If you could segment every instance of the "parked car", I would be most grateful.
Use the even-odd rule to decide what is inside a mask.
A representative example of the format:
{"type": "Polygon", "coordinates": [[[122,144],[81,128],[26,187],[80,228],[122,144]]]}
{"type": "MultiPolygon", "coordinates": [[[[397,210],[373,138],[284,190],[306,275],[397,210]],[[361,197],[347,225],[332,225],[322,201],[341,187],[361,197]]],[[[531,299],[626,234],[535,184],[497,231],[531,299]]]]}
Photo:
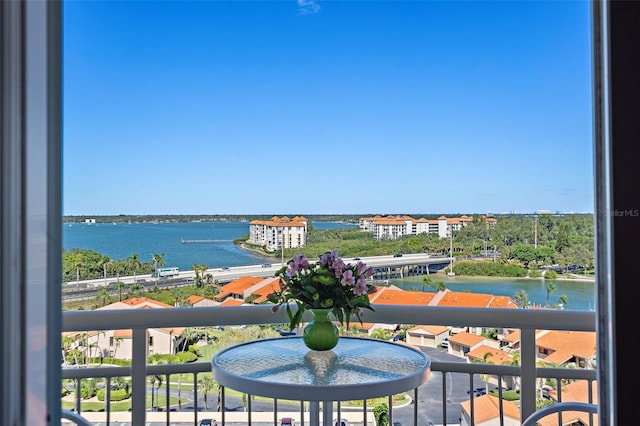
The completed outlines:
{"type": "Polygon", "coordinates": [[[283,417],[281,420],[280,426],[294,426],[294,419],[289,417],[283,417]]]}
{"type": "Polygon", "coordinates": [[[345,419],[344,418],[340,419],[340,421],[339,423],[336,419],[334,426],[347,426],[347,422],[349,422],[345,419]]]}
{"type": "Polygon", "coordinates": [[[262,268],[267,268],[273,266],[269,263],[264,263],[266,264],[262,264],[262,268]]]}
{"type": "Polygon", "coordinates": [[[401,253],[396,253],[392,256],[395,257],[401,257],[404,255],[401,253]]]}
{"type": "Polygon", "coordinates": [[[199,426],[217,426],[217,421],[214,419],[208,418],[204,418],[206,419],[201,419],[199,423],[199,426]]]}
{"type": "Polygon", "coordinates": [[[444,348],[448,348],[449,346],[449,339],[447,336],[446,339],[445,337],[441,343],[441,347],[444,348]]]}

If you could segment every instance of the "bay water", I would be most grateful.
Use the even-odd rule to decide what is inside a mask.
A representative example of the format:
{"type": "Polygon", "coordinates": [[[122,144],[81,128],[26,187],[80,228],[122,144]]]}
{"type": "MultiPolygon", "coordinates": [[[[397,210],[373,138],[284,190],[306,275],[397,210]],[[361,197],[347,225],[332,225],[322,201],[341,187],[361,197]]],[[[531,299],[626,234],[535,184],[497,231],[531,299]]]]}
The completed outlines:
{"type": "MultiPolygon", "coordinates": [[[[194,263],[212,268],[252,265],[264,263],[265,257],[243,250],[232,242],[249,234],[249,222],[192,222],[170,223],[136,223],[116,222],[88,224],[84,223],[67,223],[63,225],[63,249],[69,251],[73,248],[92,250],[116,260],[129,258],[133,253],[137,253],[143,262],[150,262],[154,254],[165,254],[165,266],[174,266],[184,270],[191,270],[194,263]]],[[[313,222],[314,229],[326,229],[352,227],[358,226],[337,222],[313,222]]]]}
{"type": "MultiPolygon", "coordinates": [[[[133,223],[98,223],[94,224],[72,223],[63,224],[63,249],[69,251],[73,248],[90,249],[116,260],[129,258],[133,253],[137,253],[142,261],[150,262],[154,254],[164,253],[166,266],[175,266],[183,270],[190,270],[195,263],[213,268],[252,265],[264,263],[267,258],[244,250],[234,244],[232,240],[249,235],[249,222],[194,222],[172,223],[133,223]],[[207,242],[182,242],[198,240],[207,242]]],[[[432,275],[433,281],[442,280],[448,289],[455,291],[491,294],[513,297],[521,290],[525,291],[532,303],[543,306],[547,304],[546,280],[495,278],[432,275]]],[[[556,304],[560,295],[565,295],[569,302],[564,309],[577,310],[595,310],[595,283],[587,281],[554,280],[556,291],[549,294],[549,304],[556,304]]],[[[422,291],[422,275],[400,279],[393,279],[388,282],[406,290],[414,289],[422,291]]],[[[350,227],[357,227],[357,225],[334,222],[313,222],[314,229],[326,229],[350,227]]],[[[424,291],[433,291],[425,287],[424,291]]]]}

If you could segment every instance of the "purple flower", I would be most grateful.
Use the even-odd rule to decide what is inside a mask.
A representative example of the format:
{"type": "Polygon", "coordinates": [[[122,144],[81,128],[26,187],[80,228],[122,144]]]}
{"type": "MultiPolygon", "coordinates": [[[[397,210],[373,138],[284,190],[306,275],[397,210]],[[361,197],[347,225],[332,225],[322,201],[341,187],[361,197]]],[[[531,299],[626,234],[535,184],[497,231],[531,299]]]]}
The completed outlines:
{"type": "Polygon", "coordinates": [[[333,260],[333,262],[330,268],[334,270],[335,276],[336,278],[340,278],[342,276],[344,269],[345,271],[346,266],[342,260],[343,259],[337,258],[333,260]]]}
{"type": "Polygon", "coordinates": [[[342,274],[341,283],[344,286],[353,286],[355,282],[355,278],[352,270],[348,269],[342,274]]]}
{"type": "Polygon", "coordinates": [[[355,284],[355,286],[353,290],[353,292],[356,296],[365,295],[368,293],[368,288],[366,282],[363,278],[359,278],[355,284]]]}
{"type": "Polygon", "coordinates": [[[321,256],[319,264],[323,267],[332,266],[334,260],[339,259],[338,254],[336,250],[334,250],[329,253],[326,253],[321,256]]]}
{"type": "Polygon", "coordinates": [[[287,274],[292,277],[302,270],[305,270],[309,268],[309,263],[306,257],[301,254],[297,254],[294,259],[290,262],[287,270],[287,274]]]}

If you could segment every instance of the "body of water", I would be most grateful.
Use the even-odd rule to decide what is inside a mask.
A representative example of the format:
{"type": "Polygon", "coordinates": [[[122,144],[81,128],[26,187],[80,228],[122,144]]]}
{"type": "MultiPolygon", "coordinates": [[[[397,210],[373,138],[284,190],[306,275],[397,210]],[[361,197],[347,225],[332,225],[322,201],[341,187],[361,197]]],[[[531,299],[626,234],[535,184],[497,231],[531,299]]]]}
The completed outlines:
{"type": "MultiPolygon", "coordinates": [[[[73,248],[90,249],[114,259],[126,259],[136,252],[145,263],[151,261],[152,254],[164,253],[166,266],[176,266],[183,270],[190,270],[195,262],[213,268],[250,265],[264,263],[264,257],[246,251],[233,244],[233,240],[249,234],[249,222],[189,222],[187,223],[167,223],[65,224],[63,231],[63,248],[68,251],[73,248]],[[182,243],[182,240],[211,240],[205,243],[182,243]]],[[[513,297],[522,289],[526,292],[531,302],[543,306],[547,304],[546,282],[542,280],[504,279],[469,277],[451,277],[432,275],[433,280],[442,279],[450,290],[492,294],[513,297]]],[[[565,309],[590,310],[595,308],[595,286],[594,282],[554,280],[557,291],[549,295],[549,304],[556,304],[560,295],[566,295],[569,302],[565,309]]],[[[409,277],[402,279],[394,279],[389,282],[403,289],[422,289],[422,277],[409,277]]],[[[313,222],[314,229],[326,229],[350,227],[357,227],[357,225],[328,222],[313,222]]]]}
{"type": "MultiPolygon", "coordinates": [[[[249,235],[249,222],[186,222],[184,223],[110,223],[88,224],[81,223],[63,224],[63,248],[68,251],[75,248],[92,250],[116,260],[129,258],[133,253],[137,253],[143,262],[150,262],[153,254],[165,253],[166,266],[175,266],[183,270],[191,270],[194,263],[206,265],[210,268],[240,266],[264,263],[264,257],[243,250],[234,244],[233,240],[249,235]],[[182,240],[205,240],[210,242],[192,243],[183,243],[182,240]]],[[[357,225],[328,222],[313,222],[314,229],[326,229],[350,227],[357,227],[357,225]]]]}
{"type": "MultiPolygon", "coordinates": [[[[439,275],[432,275],[433,282],[442,280],[450,291],[490,294],[500,296],[508,296],[515,300],[515,296],[520,290],[524,290],[527,294],[530,302],[539,306],[547,306],[547,293],[546,289],[548,281],[537,279],[520,279],[477,277],[450,277],[439,275]]],[[[596,305],[595,294],[595,282],[589,281],[552,280],[557,290],[549,294],[549,305],[558,304],[560,295],[566,295],[568,302],[564,309],[571,310],[594,310],[596,305]]],[[[406,290],[422,290],[422,276],[415,276],[402,279],[390,279],[389,283],[406,290]]],[[[425,287],[425,291],[435,291],[425,287]]]]}

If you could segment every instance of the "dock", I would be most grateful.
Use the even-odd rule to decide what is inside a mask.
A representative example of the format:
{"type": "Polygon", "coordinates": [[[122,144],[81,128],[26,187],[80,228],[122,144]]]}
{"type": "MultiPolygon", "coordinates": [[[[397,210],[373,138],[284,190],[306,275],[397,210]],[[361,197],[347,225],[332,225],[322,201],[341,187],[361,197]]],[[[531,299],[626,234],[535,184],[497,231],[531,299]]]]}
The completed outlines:
{"type": "Polygon", "coordinates": [[[191,243],[218,243],[227,242],[231,242],[234,240],[229,240],[209,239],[183,239],[180,241],[184,244],[191,243]]]}

